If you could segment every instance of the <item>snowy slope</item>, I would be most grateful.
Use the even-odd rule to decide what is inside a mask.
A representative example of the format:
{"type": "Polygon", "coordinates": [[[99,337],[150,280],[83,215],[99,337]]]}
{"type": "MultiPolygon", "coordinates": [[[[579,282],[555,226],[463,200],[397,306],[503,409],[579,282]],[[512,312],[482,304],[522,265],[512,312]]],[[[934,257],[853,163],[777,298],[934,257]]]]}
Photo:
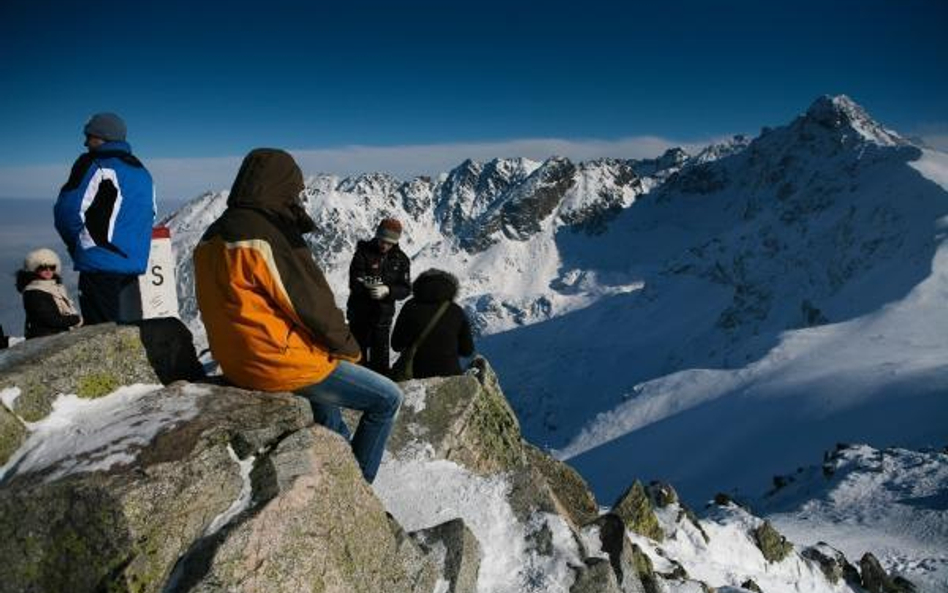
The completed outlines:
{"type": "Polygon", "coordinates": [[[948,192],[935,181],[943,179],[944,155],[918,149],[874,123],[851,100],[824,97],[790,125],[765,132],[744,149],[713,162],[688,166],[632,205],[602,235],[584,238],[561,232],[557,238],[563,268],[580,277],[596,276],[598,284],[629,287],[640,281],[643,289],[602,299],[587,308],[539,324],[487,337],[482,343],[513,399],[529,439],[558,448],[608,502],[634,478],[671,480],[690,502],[702,501],[719,489],[746,492],[783,467],[799,465],[841,440],[920,447],[948,443],[948,314],[943,306],[948,292],[948,253],[944,245],[948,192]]]}
{"type": "Polygon", "coordinates": [[[783,486],[754,502],[755,511],[765,514],[780,532],[799,545],[813,545],[820,541],[829,542],[854,562],[870,551],[887,569],[905,577],[925,591],[948,591],[948,451],[911,451],[897,448],[879,450],[864,445],[839,447],[830,454],[822,465],[802,468],[781,480],[783,486]]]}

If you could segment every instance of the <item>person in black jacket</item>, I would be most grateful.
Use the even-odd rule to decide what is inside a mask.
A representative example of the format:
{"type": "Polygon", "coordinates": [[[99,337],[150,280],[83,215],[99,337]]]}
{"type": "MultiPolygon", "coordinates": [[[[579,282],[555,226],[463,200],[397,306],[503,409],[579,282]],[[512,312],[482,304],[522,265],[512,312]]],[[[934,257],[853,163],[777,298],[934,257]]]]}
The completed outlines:
{"type": "Polygon", "coordinates": [[[385,218],[380,222],[374,239],[366,241],[359,241],[349,269],[349,283],[350,293],[347,303],[347,317],[351,331],[360,346],[362,354],[361,364],[387,377],[390,371],[389,339],[395,310],[395,302],[408,297],[411,291],[410,261],[397,245],[401,235],[402,225],[397,219],[385,218]]]}
{"type": "MultiPolygon", "coordinates": [[[[471,357],[474,353],[474,345],[470,323],[463,309],[455,303],[451,303],[422,343],[418,345],[413,363],[413,378],[459,375],[463,373],[458,357],[471,357]]],[[[406,303],[400,312],[392,337],[392,348],[399,352],[409,349],[424,330],[443,302],[453,300],[457,295],[459,285],[457,279],[450,273],[435,269],[429,269],[421,274],[412,285],[413,298],[406,303]]]]}
{"type": "Polygon", "coordinates": [[[57,254],[49,249],[43,248],[31,252],[26,256],[23,267],[17,274],[16,283],[17,290],[22,293],[26,319],[24,332],[27,339],[50,335],[70,330],[81,325],[82,320],[75,306],[69,297],[60,277],[61,263],[57,254]]]}
{"type": "Polygon", "coordinates": [[[4,332],[1,324],[0,327],[0,349],[6,349],[9,345],[9,339],[4,332]]]}

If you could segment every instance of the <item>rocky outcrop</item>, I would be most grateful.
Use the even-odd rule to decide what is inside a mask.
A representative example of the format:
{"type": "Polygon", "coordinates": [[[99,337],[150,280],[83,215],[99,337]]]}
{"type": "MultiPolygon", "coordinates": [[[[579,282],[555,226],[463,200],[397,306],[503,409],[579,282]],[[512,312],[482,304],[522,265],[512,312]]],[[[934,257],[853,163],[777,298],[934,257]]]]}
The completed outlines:
{"type": "Polygon", "coordinates": [[[605,513],[590,525],[595,528],[599,541],[600,549],[607,554],[621,591],[625,593],[659,593],[660,589],[652,564],[647,555],[626,537],[625,526],[621,518],[612,513],[605,513]]]}
{"type": "Polygon", "coordinates": [[[474,535],[461,519],[454,519],[431,528],[414,532],[411,535],[425,553],[435,559],[440,570],[441,578],[448,584],[443,593],[474,593],[477,588],[478,571],[482,555],[481,546],[474,535]]]}
{"type": "MultiPolygon", "coordinates": [[[[406,382],[401,385],[407,397],[387,445],[387,451],[395,458],[413,456],[419,448],[427,448],[431,458],[451,461],[478,475],[487,476],[503,472],[510,476],[512,486],[511,501],[515,510],[522,509],[524,514],[539,510],[560,515],[567,519],[576,527],[586,524],[598,515],[598,507],[586,484],[574,469],[541,451],[523,440],[516,417],[500,388],[496,375],[485,359],[477,358],[467,375],[406,382]]],[[[351,415],[348,420],[354,424],[355,418],[351,415]]]]}
{"type": "MultiPolygon", "coordinates": [[[[11,453],[0,480],[0,530],[7,535],[0,544],[0,591],[282,591],[475,592],[482,554],[476,535],[459,519],[408,533],[396,522],[362,478],[347,443],[336,434],[314,425],[306,400],[288,394],[256,393],[218,384],[177,382],[162,387],[168,365],[177,358],[166,343],[161,349],[163,361],[150,354],[141,327],[108,325],[82,329],[54,340],[38,341],[2,362],[5,390],[0,419],[11,453]],[[109,396],[84,401],[75,397],[91,376],[107,376],[100,386],[109,396]],[[24,389],[54,362],[65,367],[43,389],[24,389]],[[27,428],[17,414],[34,410],[36,421],[27,428]],[[63,408],[51,404],[65,392],[74,404],[63,408]],[[118,384],[137,384],[114,391],[118,384]]],[[[596,503],[575,471],[522,441],[517,422],[488,363],[479,359],[470,375],[405,383],[406,404],[390,439],[388,454],[393,460],[422,448],[477,475],[509,480],[508,504],[525,527],[527,545],[555,559],[562,525],[574,530],[573,548],[583,550],[575,529],[597,513],[596,503]],[[420,389],[423,401],[411,398],[420,389]]],[[[593,561],[568,568],[587,583],[594,583],[600,570],[593,561]]]]}
{"type": "Polygon", "coordinates": [[[406,399],[388,442],[387,450],[395,456],[407,454],[421,444],[432,447],[434,457],[453,461],[480,475],[487,475],[520,467],[525,463],[526,457],[517,419],[500,389],[496,376],[484,359],[478,359],[470,374],[459,376],[403,383],[406,399]]]}
{"type": "Polygon", "coordinates": [[[815,546],[807,547],[801,552],[801,556],[817,564],[829,582],[835,585],[842,580],[857,587],[860,583],[860,576],[858,570],[848,561],[843,553],[821,542],[815,546]]]}
{"type": "Polygon", "coordinates": [[[793,545],[771,525],[769,521],[765,521],[753,531],[754,540],[764,557],[769,562],[779,562],[786,558],[793,550],[793,545]]]}
{"type": "Polygon", "coordinates": [[[258,395],[227,388],[206,388],[182,384],[152,391],[123,405],[123,413],[106,431],[90,419],[88,443],[51,453],[29,450],[29,443],[17,453],[0,489],[0,529],[11,536],[0,541],[0,555],[6,559],[0,571],[0,587],[12,591],[89,591],[97,589],[160,591],[177,561],[240,496],[245,483],[235,456],[247,457],[259,449],[273,446],[283,433],[304,428],[309,422],[308,409],[295,398],[258,395]]]}
{"type": "Polygon", "coordinates": [[[46,417],[51,411],[53,402],[59,394],[74,394],[84,398],[96,398],[111,392],[120,386],[139,383],[150,384],[167,384],[180,379],[193,380],[203,376],[203,371],[197,360],[189,331],[176,319],[154,319],[128,325],[101,324],[51,336],[26,341],[0,354],[0,390],[5,394],[4,405],[10,410],[0,410],[0,464],[4,463],[26,437],[20,421],[34,422],[46,417]]]}
{"type": "Polygon", "coordinates": [[[4,354],[0,364],[4,406],[0,408],[0,428],[7,455],[0,480],[0,557],[0,591],[300,591],[432,591],[440,575],[438,564],[389,517],[360,472],[345,440],[313,423],[306,400],[288,394],[256,393],[220,385],[177,382],[162,388],[161,381],[200,374],[189,335],[185,341],[180,324],[163,321],[132,326],[101,325],[26,343],[4,354]],[[87,403],[53,409],[53,399],[61,396],[90,398],[87,403]],[[31,435],[17,415],[33,420],[31,435]]]}
{"type": "Polygon", "coordinates": [[[287,395],[254,393],[232,388],[179,383],[124,402],[120,421],[85,450],[65,450],[52,457],[47,449],[34,458],[27,442],[0,487],[0,528],[7,535],[0,544],[0,590],[25,592],[62,590],[207,591],[298,591],[303,587],[316,591],[432,591],[439,570],[415,542],[394,525],[362,476],[343,438],[312,424],[311,412],[303,399],[287,395]],[[158,426],[152,435],[141,427],[158,426]]]}
{"type": "Polygon", "coordinates": [[[631,487],[623,494],[619,498],[613,506],[612,512],[621,518],[627,529],[657,541],[663,541],[664,534],[655,515],[650,499],[641,482],[635,481],[631,487]]]}
{"type": "Polygon", "coordinates": [[[872,553],[867,553],[860,559],[861,579],[861,583],[863,588],[870,593],[914,593],[917,589],[912,583],[903,578],[890,576],[881,565],[872,553]]]}
{"type": "Polygon", "coordinates": [[[749,579],[744,582],[741,585],[742,588],[755,593],[763,593],[762,589],[760,588],[754,580],[749,579]]]}
{"type": "Polygon", "coordinates": [[[579,570],[573,585],[570,589],[570,593],[623,593],[618,584],[612,568],[607,560],[596,558],[590,558],[585,561],[585,566],[579,570]]]}
{"type": "Polygon", "coordinates": [[[119,386],[140,383],[154,384],[161,382],[150,365],[137,328],[133,326],[116,327],[108,324],[82,328],[76,331],[27,341],[5,352],[0,360],[0,389],[18,389],[19,393],[12,405],[12,411],[26,421],[34,422],[48,415],[56,396],[61,393],[72,393],[85,398],[93,398],[110,393],[119,386]]]}
{"type": "Polygon", "coordinates": [[[486,360],[476,358],[468,375],[402,383],[407,398],[387,448],[394,461],[416,458],[423,449],[424,457],[434,462],[441,460],[451,461],[480,476],[491,477],[503,476],[508,487],[506,499],[515,520],[523,526],[527,546],[538,559],[536,563],[549,562],[562,550],[556,550],[553,541],[556,521],[563,522],[582,558],[582,564],[570,565],[575,578],[571,591],[620,591],[624,593],[638,593],[645,590],[637,573],[630,542],[625,537],[621,520],[616,517],[612,530],[600,547],[616,557],[605,564],[595,557],[588,557],[581,533],[588,524],[598,524],[598,505],[582,479],[573,469],[522,440],[516,419],[500,389],[496,376],[486,360]]]}
{"type": "Polygon", "coordinates": [[[320,427],[310,427],[292,433],[278,443],[272,452],[255,465],[251,478],[255,494],[267,500],[246,513],[246,517],[207,542],[200,542],[179,561],[180,568],[167,591],[221,592],[233,590],[288,593],[302,590],[375,592],[383,590],[421,592],[432,592],[438,575],[436,567],[407,535],[389,521],[384,508],[363,479],[343,439],[320,427]]]}
{"type": "Polygon", "coordinates": [[[0,390],[11,392],[9,408],[24,421],[34,422],[48,415],[57,396],[62,393],[72,393],[84,398],[95,398],[110,393],[120,386],[138,383],[156,383],[167,384],[181,379],[190,380],[202,378],[203,373],[191,342],[191,334],[178,319],[167,318],[141,321],[133,325],[116,326],[110,323],[84,327],[74,331],[26,341],[0,353],[0,390]]]}
{"type": "Polygon", "coordinates": [[[4,405],[0,405],[0,464],[5,463],[26,438],[27,432],[23,422],[4,405]]]}

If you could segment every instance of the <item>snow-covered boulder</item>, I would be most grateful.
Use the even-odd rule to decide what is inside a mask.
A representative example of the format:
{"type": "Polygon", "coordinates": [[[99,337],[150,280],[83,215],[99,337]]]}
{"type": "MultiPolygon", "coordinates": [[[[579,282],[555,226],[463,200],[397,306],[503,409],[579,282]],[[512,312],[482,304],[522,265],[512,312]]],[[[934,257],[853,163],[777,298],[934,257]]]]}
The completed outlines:
{"type": "Polygon", "coordinates": [[[345,439],[314,424],[307,401],[290,394],[250,392],[217,382],[160,384],[175,353],[161,348],[163,358],[149,355],[143,328],[105,325],[34,343],[4,363],[13,390],[54,363],[65,365],[71,351],[87,373],[142,380],[90,398],[76,393],[83,384],[77,371],[71,383],[62,375],[47,388],[48,414],[30,422],[18,416],[17,398],[4,396],[3,417],[19,430],[16,447],[0,470],[0,547],[0,591],[111,590],[162,591],[373,591],[402,592],[547,591],[594,590],[596,581],[617,582],[616,574],[585,548],[578,528],[598,511],[595,501],[576,472],[522,440],[517,422],[487,361],[479,360],[470,375],[404,383],[407,401],[393,432],[378,481],[373,487],[364,482],[345,439]]]}
{"type": "Polygon", "coordinates": [[[477,358],[467,375],[406,382],[402,384],[406,399],[387,445],[387,450],[393,461],[410,460],[422,455],[429,459],[449,461],[477,475],[487,477],[503,473],[510,477],[511,491],[509,498],[517,515],[526,516],[540,508],[563,517],[575,529],[594,519],[598,513],[596,502],[582,478],[572,468],[522,440],[517,419],[501,389],[496,375],[485,358],[477,358]]]}
{"type": "Polygon", "coordinates": [[[233,590],[295,592],[301,590],[371,592],[383,591],[427,593],[434,590],[438,577],[437,567],[398,525],[390,521],[383,506],[363,479],[345,441],[337,435],[316,425],[294,432],[279,441],[263,463],[255,463],[250,476],[251,499],[262,498],[245,516],[224,533],[197,541],[182,559],[167,588],[173,591],[223,592],[233,590]]]}
{"type": "Polygon", "coordinates": [[[433,527],[413,532],[411,536],[425,552],[436,559],[443,579],[448,584],[444,593],[463,593],[476,591],[478,573],[482,554],[481,547],[476,537],[461,519],[454,519],[433,527]]]}
{"type": "Polygon", "coordinates": [[[362,476],[343,438],[313,424],[307,402],[291,395],[256,393],[222,386],[181,383],[163,388],[159,385],[126,387],[92,402],[71,396],[60,398],[48,419],[32,425],[31,435],[5,468],[0,489],[0,557],[0,590],[21,592],[119,590],[154,591],[299,591],[301,586],[319,591],[433,591],[438,569],[389,517],[362,476]]]}
{"type": "Polygon", "coordinates": [[[604,587],[617,576],[604,577],[596,556],[590,556],[578,531],[599,514],[596,501],[577,472],[523,440],[516,419],[488,362],[478,358],[467,375],[406,382],[401,385],[406,397],[374,487],[391,513],[408,530],[422,530],[447,520],[461,518],[484,548],[477,590],[503,592],[559,591],[588,590],[593,581],[604,587]]]}
{"type": "Polygon", "coordinates": [[[419,446],[432,447],[434,457],[455,462],[476,473],[483,475],[511,469],[523,465],[525,458],[518,421],[500,389],[496,376],[484,359],[479,359],[471,373],[466,375],[407,382],[402,384],[406,399],[388,442],[387,449],[395,457],[410,454],[419,446]]]}
{"type": "Polygon", "coordinates": [[[189,331],[176,318],[146,320],[130,325],[101,324],[47,337],[28,340],[0,354],[0,444],[0,464],[5,463],[14,450],[22,443],[26,433],[21,422],[34,422],[46,417],[51,412],[53,403],[59,394],[66,393],[85,398],[96,398],[109,393],[121,386],[137,383],[170,383],[177,380],[198,378],[204,375],[196,356],[189,331]]]}

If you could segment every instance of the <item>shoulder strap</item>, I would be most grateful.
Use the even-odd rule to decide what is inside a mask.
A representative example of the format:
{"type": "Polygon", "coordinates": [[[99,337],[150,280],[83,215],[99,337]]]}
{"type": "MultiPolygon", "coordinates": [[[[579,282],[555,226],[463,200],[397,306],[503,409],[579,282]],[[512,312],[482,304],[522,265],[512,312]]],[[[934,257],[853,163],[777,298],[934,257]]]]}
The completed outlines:
{"type": "Polygon", "coordinates": [[[424,341],[447,309],[451,302],[450,300],[446,300],[441,304],[436,312],[412,346],[413,351],[417,349],[424,341]]]}

